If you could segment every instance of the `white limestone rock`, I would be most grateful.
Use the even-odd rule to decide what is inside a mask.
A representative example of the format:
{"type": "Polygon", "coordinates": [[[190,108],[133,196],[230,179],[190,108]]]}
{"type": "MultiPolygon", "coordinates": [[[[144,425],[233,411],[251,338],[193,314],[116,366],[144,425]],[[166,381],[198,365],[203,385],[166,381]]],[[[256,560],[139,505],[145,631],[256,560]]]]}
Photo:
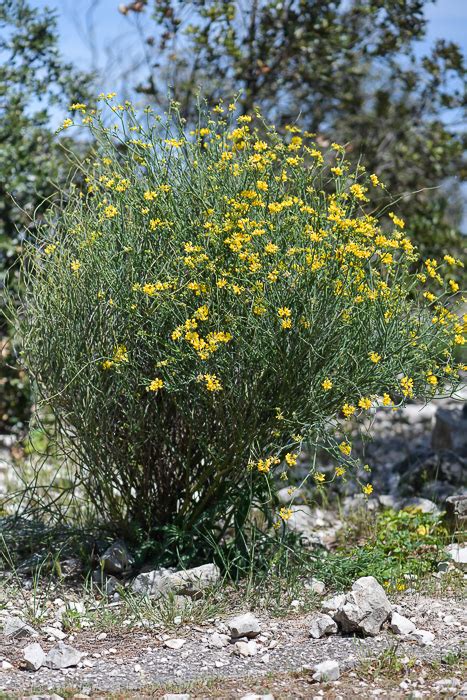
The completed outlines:
{"type": "Polygon", "coordinates": [[[319,639],[323,637],[337,633],[338,629],[336,622],[328,614],[316,613],[311,620],[309,633],[311,638],[315,639],[319,639]]]}
{"type": "Polygon", "coordinates": [[[352,586],[352,590],[345,595],[345,602],[338,609],[333,618],[339,625],[343,632],[360,632],[367,636],[376,636],[380,631],[382,626],[389,616],[392,610],[392,606],[383,588],[373,576],[358,578],[352,586]]]}
{"type": "Polygon", "coordinates": [[[339,663],[334,660],[327,660],[314,666],[314,673],[312,677],[315,681],[322,682],[326,682],[334,681],[338,680],[340,676],[340,672],[339,663]]]}
{"type": "Polygon", "coordinates": [[[252,613],[245,613],[247,614],[240,615],[233,618],[227,623],[231,638],[234,639],[242,637],[254,638],[260,633],[261,629],[258,620],[252,613]]]}
{"type": "Polygon", "coordinates": [[[398,635],[407,635],[413,632],[416,628],[415,624],[412,621],[396,612],[393,612],[391,616],[390,627],[391,631],[398,635]]]}

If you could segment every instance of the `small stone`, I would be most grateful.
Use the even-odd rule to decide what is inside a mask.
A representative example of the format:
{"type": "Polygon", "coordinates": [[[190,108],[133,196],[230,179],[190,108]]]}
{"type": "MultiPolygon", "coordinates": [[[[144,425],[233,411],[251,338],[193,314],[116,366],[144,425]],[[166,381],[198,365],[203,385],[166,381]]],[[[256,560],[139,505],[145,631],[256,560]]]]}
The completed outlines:
{"type": "Polygon", "coordinates": [[[61,641],[63,641],[67,636],[68,635],[61,630],[55,627],[47,626],[41,629],[46,634],[55,638],[61,641]]]}
{"type": "Polygon", "coordinates": [[[340,675],[339,663],[334,660],[327,660],[314,666],[314,673],[312,677],[314,681],[322,682],[331,681],[335,681],[339,679],[340,675]]]}
{"type": "Polygon", "coordinates": [[[238,656],[247,657],[256,655],[258,650],[257,648],[257,644],[253,639],[247,642],[241,641],[236,642],[234,646],[234,654],[238,656]]]}
{"type": "Polygon", "coordinates": [[[23,696],[22,700],[64,700],[64,698],[55,693],[51,695],[47,694],[46,694],[27,696],[23,696]]]}
{"type": "Polygon", "coordinates": [[[38,636],[36,632],[32,627],[16,616],[8,616],[4,623],[3,632],[6,637],[10,637],[16,639],[38,636]]]}
{"type": "Polygon", "coordinates": [[[400,635],[405,635],[409,634],[415,630],[416,628],[415,624],[405,617],[401,615],[396,612],[393,612],[391,617],[390,628],[395,634],[400,635]]]}
{"type": "Polygon", "coordinates": [[[220,578],[220,572],[216,564],[210,563],[192,569],[175,572],[164,569],[156,570],[139,574],[134,580],[132,584],[132,590],[136,593],[159,597],[171,593],[190,596],[192,597],[198,595],[204,589],[217,583],[220,578]]]}
{"type": "Polygon", "coordinates": [[[322,602],[321,607],[325,613],[329,613],[332,614],[336,612],[345,602],[346,597],[345,594],[339,594],[327,599],[322,602]]]}
{"type": "Polygon", "coordinates": [[[167,693],[169,694],[164,694],[161,699],[162,700],[190,700],[191,695],[180,693],[182,694],[171,693],[167,693]]]}
{"type": "Polygon", "coordinates": [[[445,507],[446,513],[445,517],[448,524],[452,530],[462,530],[467,523],[467,493],[462,494],[458,494],[448,497],[445,502],[445,507]]]}
{"type": "Polygon", "coordinates": [[[5,660],[3,660],[1,666],[2,670],[9,670],[13,668],[13,665],[9,662],[5,660]]]}
{"type": "Polygon", "coordinates": [[[318,595],[323,595],[325,591],[326,588],[325,583],[315,578],[311,578],[311,579],[308,584],[309,589],[311,590],[318,595]]]}
{"type": "Polygon", "coordinates": [[[100,558],[100,570],[111,575],[121,575],[131,570],[135,562],[134,558],[123,541],[117,540],[109,547],[100,558]]]}
{"type": "Polygon", "coordinates": [[[256,617],[251,613],[246,613],[232,618],[228,623],[227,622],[231,638],[234,639],[241,637],[255,638],[261,631],[259,623],[256,617]]]}
{"type": "Polygon", "coordinates": [[[106,639],[107,637],[107,633],[103,632],[99,634],[96,639],[99,641],[102,641],[106,639]]]}
{"type": "Polygon", "coordinates": [[[464,571],[467,570],[467,545],[463,545],[455,543],[448,546],[445,550],[451,559],[454,565],[458,568],[464,571]]]}
{"type": "Polygon", "coordinates": [[[400,503],[400,509],[409,509],[423,513],[435,515],[440,515],[441,512],[434,502],[428,499],[419,497],[404,498],[400,503]]]}
{"type": "Polygon", "coordinates": [[[43,665],[45,661],[46,655],[39,643],[32,643],[23,648],[23,658],[27,669],[32,671],[36,671],[40,669],[43,665]]]}
{"type": "Polygon", "coordinates": [[[61,642],[57,646],[51,649],[48,653],[45,660],[45,666],[51,669],[57,670],[75,666],[79,663],[82,657],[82,653],[72,647],[61,642]]]}
{"type": "Polygon", "coordinates": [[[416,629],[411,633],[410,637],[416,641],[422,646],[427,646],[432,645],[435,638],[435,636],[432,632],[425,630],[420,629],[416,629]]]}
{"type": "Polygon", "coordinates": [[[434,682],[433,685],[438,688],[451,688],[458,687],[460,684],[460,680],[456,678],[448,678],[444,679],[441,679],[434,682]]]}
{"type": "Polygon", "coordinates": [[[327,614],[318,613],[312,617],[309,633],[311,638],[315,639],[319,639],[325,636],[336,634],[338,630],[337,623],[327,614]]]}
{"type": "Polygon", "coordinates": [[[219,649],[223,648],[229,644],[229,636],[225,634],[221,634],[217,632],[214,632],[209,639],[208,644],[210,647],[219,649]]]}
{"type": "Polygon", "coordinates": [[[175,650],[179,650],[183,647],[187,640],[185,639],[179,639],[175,638],[173,639],[169,639],[164,642],[164,646],[167,648],[175,650]]]}

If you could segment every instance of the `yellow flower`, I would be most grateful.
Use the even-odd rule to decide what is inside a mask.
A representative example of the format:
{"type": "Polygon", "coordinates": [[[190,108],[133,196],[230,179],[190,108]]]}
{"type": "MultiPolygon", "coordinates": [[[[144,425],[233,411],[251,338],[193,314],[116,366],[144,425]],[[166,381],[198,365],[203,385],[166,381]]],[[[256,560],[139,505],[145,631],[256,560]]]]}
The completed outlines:
{"type": "Polygon", "coordinates": [[[373,186],[376,187],[379,185],[377,184],[381,184],[376,174],[372,174],[371,176],[370,174],[370,179],[373,186]]]}
{"type": "Polygon", "coordinates": [[[281,318],[288,318],[291,316],[291,312],[290,308],[286,307],[280,307],[278,310],[278,316],[281,318]]]}
{"type": "Polygon", "coordinates": [[[449,286],[450,286],[453,293],[455,293],[459,291],[459,284],[453,280],[451,278],[449,281],[449,286]]]}
{"type": "Polygon", "coordinates": [[[288,453],[285,456],[285,460],[289,467],[293,467],[295,466],[297,462],[298,454],[288,453]]]}
{"type": "Polygon", "coordinates": [[[331,168],[331,172],[335,175],[337,176],[341,176],[343,175],[343,171],[341,167],[336,166],[336,167],[331,168]]]}
{"type": "Polygon", "coordinates": [[[343,455],[350,455],[352,449],[351,444],[345,441],[344,441],[339,444],[339,449],[343,455]]]}
{"type": "Polygon", "coordinates": [[[282,520],[285,521],[289,520],[292,516],[293,512],[291,508],[288,508],[282,507],[279,512],[279,515],[282,520]]]}
{"type": "Polygon", "coordinates": [[[368,201],[368,199],[365,195],[367,188],[364,187],[359,184],[355,184],[350,187],[350,191],[355,197],[357,199],[361,201],[368,201]]]}
{"type": "Polygon", "coordinates": [[[108,205],[104,210],[104,214],[106,218],[111,219],[117,216],[118,212],[117,208],[113,205],[108,205]]]}
{"type": "Polygon", "coordinates": [[[389,216],[395,225],[402,229],[406,226],[404,220],[398,217],[392,212],[391,213],[390,211],[389,216]]]}
{"type": "Polygon", "coordinates": [[[346,471],[344,467],[339,466],[337,467],[336,468],[335,473],[337,477],[341,477],[341,476],[345,475],[346,471]]]}
{"type": "Polygon", "coordinates": [[[417,534],[422,535],[420,536],[425,536],[427,535],[429,531],[427,527],[424,525],[420,525],[417,529],[417,534]]]}
{"type": "Polygon", "coordinates": [[[61,128],[66,129],[73,125],[73,120],[69,118],[67,118],[63,121],[62,126],[63,127],[61,128]]]}
{"type": "Polygon", "coordinates": [[[372,362],[376,364],[380,362],[382,358],[377,352],[372,351],[372,352],[369,353],[369,358],[372,362]]]}
{"type": "Polygon", "coordinates": [[[206,389],[211,392],[216,392],[222,390],[222,386],[220,381],[215,374],[206,374],[198,376],[198,381],[204,380],[206,389]]]}
{"type": "Polygon", "coordinates": [[[342,408],[342,412],[345,417],[345,418],[349,418],[354,414],[356,410],[355,406],[345,403],[342,408]]]}
{"type": "Polygon", "coordinates": [[[435,386],[438,384],[438,380],[436,376],[431,372],[430,371],[427,375],[427,382],[433,386],[435,386]]]}
{"type": "Polygon", "coordinates": [[[268,186],[267,182],[261,180],[257,180],[256,184],[257,188],[261,191],[266,191],[268,190],[268,186]]]}
{"type": "Polygon", "coordinates": [[[366,485],[362,487],[362,492],[366,495],[371,495],[371,494],[373,491],[373,486],[370,484],[366,484],[366,485]]]}
{"type": "Polygon", "coordinates": [[[69,106],[70,111],[82,111],[86,109],[86,104],[82,103],[74,103],[69,106]]]}
{"type": "Polygon", "coordinates": [[[366,397],[361,397],[358,403],[358,406],[364,410],[368,410],[372,407],[372,403],[371,399],[366,397]]]}
{"type": "Polygon", "coordinates": [[[183,140],[178,140],[171,138],[170,139],[166,139],[165,142],[166,144],[175,148],[178,148],[182,146],[184,142],[183,140]]]}
{"type": "Polygon", "coordinates": [[[155,199],[156,199],[158,193],[156,191],[152,190],[148,190],[144,192],[143,196],[146,201],[152,201],[155,199]]]}
{"type": "Polygon", "coordinates": [[[56,244],[48,244],[44,249],[44,251],[46,255],[50,255],[56,250],[57,246],[56,244]]]}
{"type": "Polygon", "coordinates": [[[413,396],[413,386],[414,384],[413,379],[408,377],[409,376],[404,376],[400,381],[401,386],[403,395],[406,397],[412,398],[413,396]]]}
{"type": "Polygon", "coordinates": [[[116,363],[124,362],[128,362],[128,353],[127,349],[125,345],[122,344],[115,347],[113,359],[116,363]]]}
{"type": "Polygon", "coordinates": [[[70,264],[70,267],[73,272],[78,272],[81,267],[81,263],[77,260],[73,260],[70,264]]]}
{"type": "Polygon", "coordinates": [[[333,386],[333,382],[328,378],[325,378],[323,382],[322,383],[322,387],[325,391],[329,391],[332,387],[333,386]]]}
{"type": "Polygon", "coordinates": [[[282,320],[281,325],[283,329],[290,329],[292,326],[292,322],[290,318],[287,318],[282,320]]]}
{"type": "Polygon", "coordinates": [[[164,381],[159,378],[155,378],[157,379],[152,380],[150,384],[147,387],[147,391],[156,392],[164,386],[164,381]]]}
{"type": "Polygon", "coordinates": [[[200,307],[195,311],[194,316],[196,319],[204,321],[208,319],[209,311],[207,305],[204,305],[200,307]]]}
{"type": "Polygon", "coordinates": [[[324,474],[320,472],[316,472],[313,477],[315,481],[319,484],[324,482],[325,480],[325,476],[324,474]]]}
{"type": "Polygon", "coordinates": [[[389,395],[390,394],[384,393],[382,402],[384,406],[389,406],[393,405],[393,401],[389,395]]]}

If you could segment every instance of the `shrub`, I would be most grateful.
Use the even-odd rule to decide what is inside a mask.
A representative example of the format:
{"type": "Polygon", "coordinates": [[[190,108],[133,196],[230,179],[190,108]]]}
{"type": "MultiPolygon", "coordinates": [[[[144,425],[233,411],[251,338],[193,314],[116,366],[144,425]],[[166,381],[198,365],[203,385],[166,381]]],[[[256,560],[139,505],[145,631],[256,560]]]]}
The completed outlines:
{"type": "MultiPolygon", "coordinates": [[[[204,523],[220,539],[231,525],[242,528],[252,502],[270,502],[275,475],[294,487],[294,467],[304,444],[312,448],[309,478],[320,488],[326,478],[317,464],[316,446],[327,448],[338,462],[334,478],[342,478],[353,465],[347,419],[363,417],[375,405],[393,406],[416,396],[430,398],[448,382],[455,386],[458,369],[452,357],[454,345],[463,343],[462,327],[450,305],[457,288],[442,278],[457,261],[426,261],[423,274],[410,272],[418,256],[395,213],[381,221],[365,210],[367,188],[382,186],[375,174],[368,176],[362,166],[353,171],[345,158],[345,148],[336,144],[324,153],[308,134],[291,125],[282,136],[257,115],[234,117],[234,105],[200,112],[198,128],[187,134],[175,104],[163,118],[147,108],[140,119],[131,104],[116,105],[109,95],[102,111],[76,105],[64,128],[82,123],[94,140],[94,157],[78,163],[80,173],[34,248],[29,247],[22,324],[25,363],[58,419],[72,459],[78,464],[84,487],[101,514],[122,529],[136,526],[153,535],[168,525],[189,533],[204,523]],[[428,281],[439,285],[436,296],[423,285],[428,281]],[[114,124],[105,121],[109,106],[114,124]]],[[[286,506],[275,515],[277,527],[291,515],[286,506]]],[[[371,493],[371,484],[361,483],[364,493],[371,493]]]]}

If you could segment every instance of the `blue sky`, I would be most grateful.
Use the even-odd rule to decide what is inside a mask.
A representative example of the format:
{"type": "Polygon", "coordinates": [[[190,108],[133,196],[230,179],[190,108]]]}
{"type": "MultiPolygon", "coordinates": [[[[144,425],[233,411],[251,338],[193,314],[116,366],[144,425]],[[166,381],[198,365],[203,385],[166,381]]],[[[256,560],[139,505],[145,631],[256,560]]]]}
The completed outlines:
{"type": "MultiPolygon", "coordinates": [[[[59,17],[60,47],[63,55],[84,70],[94,68],[98,70],[98,91],[117,89],[121,95],[122,84],[116,85],[117,78],[126,64],[137,65],[142,59],[141,52],[136,48],[138,32],[135,15],[131,13],[125,18],[118,10],[119,0],[31,0],[33,6],[40,8],[46,6],[56,9],[59,17]],[[94,36],[89,28],[93,23],[95,28],[94,36]]],[[[427,37],[420,45],[420,51],[427,49],[438,37],[456,41],[467,54],[467,0],[438,0],[434,3],[427,3],[425,12],[429,21],[427,37]]]]}
{"type": "MultiPolygon", "coordinates": [[[[57,11],[60,40],[60,48],[63,56],[82,70],[93,70],[97,75],[97,92],[117,91],[120,99],[136,98],[125,82],[124,74],[129,65],[133,68],[145,63],[141,50],[142,43],[138,34],[146,16],[131,13],[126,17],[118,11],[118,5],[126,0],[29,0],[34,7],[41,8],[47,6],[57,11]]],[[[425,12],[428,22],[426,38],[419,43],[418,54],[424,54],[438,38],[454,41],[460,45],[463,51],[467,55],[467,0],[437,0],[426,3],[425,12]]],[[[467,233],[467,206],[465,206],[462,229],[467,233]]],[[[57,110],[56,122],[52,127],[57,127],[63,117],[57,110]]],[[[467,203],[467,184],[462,189],[467,203]]],[[[134,84],[134,71],[129,84],[134,84]]],[[[140,75],[145,73],[143,66],[140,75]]]]}

